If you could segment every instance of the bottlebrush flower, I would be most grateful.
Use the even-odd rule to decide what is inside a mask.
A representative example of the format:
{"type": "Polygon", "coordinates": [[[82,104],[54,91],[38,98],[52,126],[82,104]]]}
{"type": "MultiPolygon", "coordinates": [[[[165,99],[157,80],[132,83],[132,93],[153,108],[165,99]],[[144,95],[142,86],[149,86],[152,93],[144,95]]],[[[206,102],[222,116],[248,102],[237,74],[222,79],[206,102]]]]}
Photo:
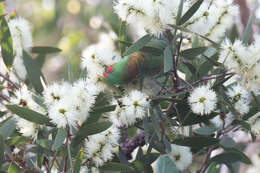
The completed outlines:
{"type": "Polygon", "coordinates": [[[120,136],[119,129],[115,128],[117,127],[112,126],[107,130],[101,133],[90,136],[86,140],[85,145],[85,149],[86,157],[92,161],[95,165],[96,167],[100,167],[101,166],[106,162],[112,159],[115,152],[116,152],[116,148],[114,148],[120,144],[118,144],[120,136]]]}
{"type": "Polygon", "coordinates": [[[235,73],[237,82],[239,83],[248,90],[251,91],[258,92],[260,87],[260,67],[259,48],[260,39],[256,39],[254,43],[249,46],[247,46],[243,45],[241,41],[237,40],[232,44],[227,39],[226,41],[222,43],[222,50],[220,53],[220,57],[219,62],[223,63],[228,70],[235,73]]]}
{"type": "Polygon", "coordinates": [[[210,114],[211,112],[215,110],[217,101],[217,97],[215,92],[208,87],[210,86],[201,86],[195,89],[194,89],[190,96],[189,95],[188,101],[191,107],[191,109],[194,113],[202,115],[206,114],[210,114]]]}
{"type": "Polygon", "coordinates": [[[253,117],[251,117],[248,121],[251,126],[251,130],[254,134],[259,135],[260,133],[260,112],[256,113],[253,117]]]}
{"type": "Polygon", "coordinates": [[[185,170],[192,162],[192,154],[189,147],[180,146],[178,145],[172,144],[171,147],[171,153],[169,153],[169,155],[173,160],[173,161],[178,169],[181,171],[185,170]]]}
{"type": "Polygon", "coordinates": [[[25,79],[27,73],[24,65],[22,57],[23,55],[23,50],[27,50],[28,51],[32,46],[33,45],[32,40],[32,34],[30,28],[29,23],[26,19],[22,18],[17,18],[15,19],[11,19],[8,23],[9,28],[11,33],[13,44],[13,48],[15,55],[14,63],[13,66],[15,70],[17,75],[23,80],[25,79]]]}
{"type": "MultiPolygon", "coordinates": [[[[33,110],[40,113],[45,114],[45,110],[41,107],[33,100],[33,96],[32,92],[30,92],[26,86],[27,85],[23,85],[21,89],[17,90],[15,93],[15,97],[12,97],[10,102],[13,104],[19,105],[19,106],[33,110]]],[[[21,118],[19,116],[15,116],[16,122],[17,122],[16,124],[19,131],[22,135],[27,137],[31,137],[34,139],[36,139],[37,138],[38,130],[40,127],[40,126],[34,123],[21,118]]]]}
{"type": "Polygon", "coordinates": [[[112,103],[117,105],[116,110],[112,112],[110,112],[110,119],[113,123],[114,124],[119,127],[122,126],[127,125],[125,126],[132,125],[139,119],[143,119],[146,113],[149,106],[148,96],[141,92],[137,90],[133,90],[121,99],[117,100],[113,100],[112,103]]]}

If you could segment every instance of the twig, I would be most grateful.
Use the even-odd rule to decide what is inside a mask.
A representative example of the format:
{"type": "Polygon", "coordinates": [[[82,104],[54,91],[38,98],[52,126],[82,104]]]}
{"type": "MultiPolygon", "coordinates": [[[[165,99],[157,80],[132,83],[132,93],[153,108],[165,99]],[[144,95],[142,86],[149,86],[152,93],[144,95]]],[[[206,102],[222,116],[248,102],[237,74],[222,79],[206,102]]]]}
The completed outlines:
{"type": "Polygon", "coordinates": [[[13,85],[14,88],[19,89],[19,87],[8,78],[4,75],[1,73],[0,72],[0,76],[12,85],[13,85]]]}

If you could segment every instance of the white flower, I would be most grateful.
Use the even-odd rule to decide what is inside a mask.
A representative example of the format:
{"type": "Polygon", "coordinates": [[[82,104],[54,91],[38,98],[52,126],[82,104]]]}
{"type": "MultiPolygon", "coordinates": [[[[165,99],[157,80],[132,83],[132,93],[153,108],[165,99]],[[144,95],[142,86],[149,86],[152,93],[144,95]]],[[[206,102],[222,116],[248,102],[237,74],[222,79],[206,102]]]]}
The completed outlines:
{"type": "Polygon", "coordinates": [[[117,105],[115,111],[109,113],[111,117],[109,117],[111,122],[118,127],[126,125],[127,126],[129,125],[133,125],[138,119],[143,119],[146,113],[149,106],[148,96],[145,94],[137,90],[133,90],[121,99],[112,101],[112,104],[117,105]]]}
{"type": "Polygon", "coordinates": [[[73,109],[72,105],[70,101],[71,98],[67,97],[66,99],[62,99],[62,100],[58,102],[53,104],[49,109],[48,112],[49,112],[49,116],[52,122],[57,125],[58,128],[66,128],[67,125],[72,126],[76,126],[77,119],[75,115],[74,116],[72,108],[73,109]]]}
{"type": "Polygon", "coordinates": [[[136,118],[141,119],[144,117],[148,107],[149,107],[149,105],[148,96],[141,92],[137,90],[130,91],[122,100],[122,104],[124,105],[125,109],[125,113],[129,115],[127,116],[133,116],[133,114],[136,118]]]}
{"type": "Polygon", "coordinates": [[[94,162],[95,166],[99,167],[103,165],[106,162],[112,159],[114,154],[116,151],[116,146],[118,146],[118,141],[120,137],[119,131],[116,127],[112,126],[107,130],[101,133],[90,136],[88,138],[85,143],[85,151],[87,158],[94,162]]]}
{"type": "Polygon", "coordinates": [[[236,73],[237,82],[239,83],[248,90],[256,92],[258,92],[260,84],[260,58],[259,54],[260,54],[259,48],[260,39],[256,39],[254,43],[249,46],[247,46],[243,45],[241,41],[237,40],[232,44],[231,45],[230,41],[225,41],[222,45],[222,50],[220,53],[220,57],[219,61],[224,64],[226,68],[232,72],[236,73]]]}
{"type": "Polygon", "coordinates": [[[95,102],[96,97],[97,93],[97,89],[95,85],[86,80],[80,80],[75,83],[70,92],[68,97],[65,98],[70,99],[71,107],[71,112],[75,117],[75,118],[80,124],[84,122],[87,118],[89,114],[89,112],[91,108],[95,102]]]}
{"type": "Polygon", "coordinates": [[[248,121],[251,126],[251,130],[254,134],[259,135],[260,133],[260,112],[257,113],[248,120],[248,121]]]}
{"type": "Polygon", "coordinates": [[[171,146],[171,150],[172,150],[170,154],[169,152],[169,155],[173,160],[177,168],[181,171],[185,170],[192,162],[192,154],[189,147],[180,146],[178,145],[172,144],[171,146]]]}
{"type": "Polygon", "coordinates": [[[72,88],[71,84],[70,84],[66,82],[61,82],[63,83],[55,83],[49,86],[47,86],[43,92],[44,100],[46,105],[51,105],[55,103],[56,103],[69,94],[72,88]]]}
{"type": "Polygon", "coordinates": [[[28,137],[32,137],[34,139],[38,138],[37,137],[39,127],[40,126],[36,124],[21,118],[17,116],[16,119],[17,123],[16,124],[19,130],[19,131],[23,136],[28,137]]]}
{"type": "MultiPolygon", "coordinates": [[[[204,36],[214,41],[218,42],[219,40],[224,34],[227,29],[231,27],[234,22],[234,17],[236,17],[239,13],[238,7],[234,5],[233,6],[232,0],[218,0],[220,1],[215,1],[210,5],[211,2],[204,2],[194,15],[191,18],[191,19],[184,24],[184,27],[186,27],[194,32],[204,36]]],[[[186,9],[187,10],[189,7],[187,8],[183,8],[186,9]]]]}
{"type": "Polygon", "coordinates": [[[217,128],[221,128],[226,127],[230,125],[234,119],[234,117],[232,113],[230,113],[223,115],[224,116],[220,115],[219,115],[210,120],[217,128]]]}
{"type": "Polygon", "coordinates": [[[256,153],[258,154],[254,154],[251,158],[251,160],[253,164],[254,165],[250,166],[246,173],[259,173],[260,171],[260,156],[259,155],[260,153],[256,153]]]}
{"type": "Polygon", "coordinates": [[[13,49],[15,54],[15,58],[13,66],[18,76],[23,80],[25,79],[26,75],[27,74],[24,66],[22,57],[23,53],[23,50],[27,50],[28,51],[32,46],[32,34],[30,29],[29,22],[23,18],[18,18],[14,19],[11,19],[8,23],[8,24],[11,34],[13,42],[13,49]]]}
{"type": "MultiPolygon", "coordinates": [[[[33,110],[40,113],[45,114],[45,110],[41,107],[34,101],[32,97],[33,95],[28,89],[26,85],[23,85],[22,88],[15,92],[15,97],[12,97],[11,99],[11,103],[14,104],[33,110]]],[[[36,124],[21,118],[17,116],[14,116],[17,118],[15,118],[17,123],[16,124],[19,131],[22,135],[27,137],[31,137],[34,139],[36,139],[37,138],[38,130],[40,127],[40,126],[36,124]]]]}
{"type": "Polygon", "coordinates": [[[109,35],[105,34],[101,34],[99,43],[91,45],[86,48],[82,53],[83,59],[82,57],[82,62],[81,66],[87,70],[88,79],[95,85],[97,86],[99,92],[106,91],[104,90],[108,87],[107,86],[103,81],[103,75],[105,71],[106,67],[113,64],[117,62],[121,59],[118,52],[116,52],[116,49],[114,45],[114,41],[109,35]]]}
{"type": "Polygon", "coordinates": [[[173,24],[176,22],[175,20],[177,13],[179,2],[178,0],[167,0],[163,1],[159,0],[158,1],[148,0],[121,0],[116,2],[115,1],[114,9],[120,18],[130,24],[134,24],[138,23],[143,26],[143,27],[147,32],[158,36],[160,34],[165,31],[165,30],[170,28],[169,25],[173,24]]]}
{"type": "Polygon", "coordinates": [[[209,114],[213,111],[214,111],[216,107],[217,99],[216,93],[207,86],[203,85],[205,86],[201,86],[193,90],[193,91],[190,96],[189,95],[188,101],[191,107],[191,109],[194,113],[203,115],[205,114],[209,114]]]}
{"type": "Polygon", "coordinates": [[[249,112],[249,93],[246,89],[239,85],[235,85],[228,89],[227,95],[229,96],[232,101],[233,105],[234,103],[234,108],[241,114],[243,115],[249,112]]]}

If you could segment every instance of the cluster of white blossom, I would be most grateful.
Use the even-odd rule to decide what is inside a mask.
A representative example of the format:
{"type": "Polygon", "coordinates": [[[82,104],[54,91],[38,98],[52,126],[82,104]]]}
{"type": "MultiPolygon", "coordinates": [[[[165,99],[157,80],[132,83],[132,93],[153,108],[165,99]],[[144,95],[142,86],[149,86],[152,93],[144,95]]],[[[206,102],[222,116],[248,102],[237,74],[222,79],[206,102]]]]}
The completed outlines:
{"type": "Polygon", "coordinates": [[[15,71],[19,78],[20,78],[23,80],[25,79],[27,74],[23,61],[23,50],[29,51],[33,44],[32,41],[32,34],[30,28],[29,23],[26,19],[19,17],[20,18],[11,19],[8,23],[8,24],[11,34],[13,46],[13,50],[15,55],[14,64],[13,62],[13,67],[15,71]]]}
{"type": "MultiPolygon", "coordinates": [[[[136,22],[143,27],[148,33],[153,34],[158,36],[166,30],[171,28],[171,25],[175,25],[178,13],[179,6],[181,1],[179,0],[120,0],[115,2],[114,6],[114,10],[122,20],[130,24],[136,25],[136,22]]],[[[201,6],[188,22],[186,22],[183,26],[189,29],[193,32],[200,34],[209,38],[215,41],[219,41],[220,37],[224,35],[226,29],[233,25],[233,18],[239,14],[238,7],[232,4],[234,2],[231,0],[221,0],[219,1],[213,1],[212,5],[209,1],[203,2],[201,6]]],[[[183,7],[183,14],[188,11],[192,4],[188,1],[185,1],[183,7]]]]}
{"type": "Polygon", "coordinates": [[[90,136],[86,139],[85,146],[85,151],[87,159],[92,160],[96,167],[102,166],[105,162],[106,162],[112,159],[114,154],[116,151],[116,147],[119,145],[118,142],[120,138],[120,133],[118,128],[114,126],[112,126],[107,130],[101,133],[90,136]]]}
{"type": "Polygon", "coordinates": [[[111,104],[117,105],[115,111],[109,113],[110,115],[109,117],[112,123],[118,127],[133,125],[138,119],[143,119],[145,116],[149,107],[149,104],[148,95],[145,94],[137,90],[132,90],[123,97],[124,98],[118,99],[114,99],[111,104]]]}
{"type": "Polygon", "coordinates": [[[166,29],[170,29],[170,25],[175,24],[175,20],[176,20],[179,3],[181,1],[177,0],[155,0],[157,1],[151,0],[121,0],[117,2],[115,2],[114,9],[115,11],[122,20],[125,21],[130,24],[134,24],[139,23],[147,32],[158,36],[160,34],[166,30],[166,29]]]}
{"type": "Polygon", "coordinates": [[[219,0],[217,1],[213,1],[213,3],[205,1],[198,10],[187,23],[184,24],[184,27],[186,27],[192,31],[199,34],[204,36],[214,41],[218,42],[222,36],[224,36],[226,30],[232,26],[234,22],[234,17],[239,15],[239,10],[237,6],[233,5],[233,0],[219,0]]]}
{"type": "Polygon", "coordinates": [[[67,125],[72,126],[80,125],[82,123],[87,119],[90,110],[95,101],[96,96],[98,92],[96,86],[88,80],[80,80],[73,84],[64,82],[60,83],[56,83],[47,87],[43,92],[45,104],[47,105],[49,116],[54,124],[56,124],[58,128],[65,128],[67,125]]]}
{"type": "Polygon", "coordinates": [[[260,112],[257,113],[248,120],[250,124],[251,128],[251,131],[255,134],[259,135],[260,133],[260,112]]]}
{"type": "MultiPolygon", "coordinates": [[[[234,108],[236,112],[240,118],[244,115],[249,112],[250,107],[249,106],[250,101],[250,97],[249,93],[245,88],[238,84],[234,84],[236,85],[232,85],[228,90],[227,93],[226,93],[230,100],[230,101],[234,108]]],[[[235,118],[235,116],[230,112],[226,113],[223,113],[217,116],[210,121],[214,124],[215,124],[215,126],[220,128],[229,126],[235,118]]]]}
{"type": "MultiPolygon", "coordinates": [[[[16,91],[15,93],[15,97],[12,97],[10,101],[13,104],[19,105],[19,106],[33,110],[43,114],[45,114],[45,110],[36,103],[33,98],[33,93],[29,91],[25,84],[23,85],[21,89],[16,91]]],[[[37,138],[38,130],[40,127],[40,126],[36,124],[21,118],[17,116],[15,116],[15,118],[17,122],[17,126],[19,130],[19,131],[22,135],[27,137],[31,137],[34,139],[36,139],[37,138]]]]}
{"type": "Polygon", "coordinates": [[[236,74],[237,82],[238,82],[249,90],[251,91],[258,92],[260,84],[260,55],[259,57],[260,51],[259,53],[260,46],[259,48],[260,39],[256,39],[254,43],[249,46],[245,46],[240,40],[236,40],[233,44],[228,40],[224,41],[222,44],[222,50],[220,53],[220,57],[219,61],[224,64],[226,68],[230,71],[235,73],[236,74]]]}
{"type": "Polygon", "coordinates": [[[253,155],[251,158],[252,164],[253,162],[252,166],[250,166],[246,173],[259,173],[260,171],[260,154],[258,151],[258,153],[253,155]]]}
{"type": "Polygon", "coordinates": [[[217,97],[216,93],[211,89],[209,85],[205,85],[198,87],[193,90],[188,99],[188,101],[191,107],[191,109],[194,113],[202,115],[207,114],[209,114],[216,109],[217,97]]]}
{"type": "Polygon", "coordinates": [[[171,146],[171,153],[170,151],[169,155],[173,160],[177,168],[181,171],[183,171],[188,168],[188,167],[192,162],[192,153],[189,147],[181,146],[173,144],[171,146]]]}
{"type": "Polygon", "coordinates": [[[99,91],[104,91],[106,87],[106,84],[102,81],[104,72],[105,72],[106,67],[119,61],[121,58],[116,50],[115,46],[114,41],[109,35],[105,34],[101,34],[100,39],[100,41],[96,44],[91,45],[89,46],[83,51],[82,56],[83,56],[82,63],[82,68],[86,68],[88,75],[88,77],[92,83],[96,85],[99,91]]]}

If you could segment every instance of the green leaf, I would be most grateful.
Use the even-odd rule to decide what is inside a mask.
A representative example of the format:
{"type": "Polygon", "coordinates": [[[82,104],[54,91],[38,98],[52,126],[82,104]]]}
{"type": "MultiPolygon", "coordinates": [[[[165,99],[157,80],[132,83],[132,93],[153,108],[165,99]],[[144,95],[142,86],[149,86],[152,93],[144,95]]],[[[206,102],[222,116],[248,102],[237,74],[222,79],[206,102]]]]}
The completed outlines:
{"type": "Polygon", "coordinates": [[[159,120],[158,114],[154,113],[153,109],[151,107],[148,112],[149,114],[150,112],[150,117],[152,121],[153,126],[157,135],[159,140],[161,141],[162,137],[161,129],[159,123],[158,124],[159,120]]]}
{"type": "MultiPolygon", "coordinates": [[[[141,49],[140,50],[140,51],[145,52],[151,54],[155,56],[160,56],[164,53],[163,52],[167,45],[167,43],[163,40],[152,39],[151,41],[146,44],[146,46],[145,46],[141,49]]],[[[133,43],[120,40],[118,41],[122,44],[128,45],[126,46],[130,47],[129,46],[133,45],[133,43]]]]}
{"type": "Polygon", "coordinates": [[[106,106],[102,106],[94,107],[92,111],[90,112],[97,113],[102,113],[111,112],[115,110],[116,109],[116,105],[108,105],[106,106]]]}
{"type": "Polygon", "coordinates": [[[52,150],[56,150],[60,148],[64,142],[66,138],[67,132],[68,131],[64,128],[59,128],[61,129],[58,129],[57,135],[56,135],[54,143],[52,147],[52,150]]]}
{"type": "Polygon", "coordinates": [[[0,133],[0,168],[2,164],[4,159],[4,152],[5,150],[4,139],[0,133]]]}
{"type": "Polygon", "coordinates": [[[13,43],[10,31],[8,25],[7,21],[6,20],[4,15],[0,16],[0,36],[1,48],[1,52],[3,59],[3,60],[5,64],[8,69],[11,68],[12,65],[14,60],[13,43]]]}
{"type": "Polygon", "coordinates": [[[88,136],[103,132],[104,131],[108,129],[112,124],[111,122],[95,122],[97,123],[85,124],[84,126],[80,127],[79,131],[77,132],[76,136],[73,141],[72,145],[75,146],[81,143],[82,141],[83,140],[88,136]]]}
{"type": "Polygon", "coordinates": [[[31,52],[31,53],[40,54],[45,54],[58,53],[62,51],[61,49],[55,47],[43,46],[38,46],[36,47],[32,47],[31,52]]]}
{"type": "Polygon", "coordinates": [[[251,36],[251,31],[252,27],[253,17],[255,15],[251,14],[248,21],[247,25],[243,34],[243,42],[244,44],[248,44],[251,36]]]}
{"type": "Polygon", "coordinates": [[[13,145],[18,145],[16,146],[22,145],[28,142],[29,140],[30,142],[30,138],[22,136],[17,136],[9,138],[5,141],[6,145],[10,146],[13,145]]]}
{"type": "Polygon", "coordinates": [[[198,0],[197,2],[192,5],[190,9],[186,12],[180,20],[178,24],[178,25],[182,25],[183,24],[191,18],[196,12],[200,7],[204,0],[198,0]]]}
{"type": "Polygon", "coordinates": [[[71,61],[69,58],[68,63],[68,78],[71,84],[72,83],[74,82],[74,77],[72,67],[71,61]]]}
{"type": "Polygon", "coordinates": [[[227,136],[223,136],[220,140],[219,144],[224,148],[229,149],[227,148],[232,148],[236,147],[236,145],[235,141],[231,138],[227,136]]]}
{"type": "Polygon", "coordinates": [[[149,43],[152,38],[152,36],[148,34],[144,36],[137,41],[132,45],[124,52],[123,56],[126,56],[136,52],[143,48],[143,47],[147,45],[148,41],[149,43]]]}
{"type": "MultiPolygon", "coordinates": [[[[127,36],[126,33],[126,23],[125,21],[121,21],[119,32],[119,40],[124,41],[125,41],[127,36]]],[[[123,54],[125,51],[127,47],[126,45],[121,42],[119,42],[120,51],[122,56],[123,56],[123,54]]]]}
{"type": "Polygon", "coordinates": [[[237,39],[239,39],[239,32],[236,24],[235,23],[232,27],[231,31],[230,32],[229,38],[231,42],[231,43],[235,43],[233,42],[237,39]]]}
{"type": "Polygon", "coordinates": [[[244,121],[240,120],[237,120],[237,119],[233,121],[232,124],[233,125],[241,125],[245,130],[250,131],[251,129],[251,128],[250,124],[244,121]]]}
{"type": "Polygon", "coordinates": [[[212,163],[211,163],[209,167],[207,169],[206,173],[219,173],[220,171],[218,167],[217,169],[217,164],[218,163],[214,162],[212,163]]]}
{"type": "Polygon", "coordinates": [[[158,159],[156,163],[155,172],[156,173],[179,173],[179,172],[174,163],[172,159],[167,155],[161,155],[158,159]]]}
{"type": "Polygon", "coordinates": [[[52,126],[54,125],[50,122],[51,120],[47,117],[46,116],[32,110],[21,107],[17,105],[6,105],[7,108],[13,113],[21,117],[22,118],[34,123],[42,125],[52,126]]]}
{"type": "Polygon", "coordinates": [[[209,126],[205,126],[201,127],[195,130],[195,133],[201,135],[210,135],[214,133],[218,130],[218,128],[209,126]]]}
{"type": "Polygon", "coordinates": [[[226,150],[227,151],[221,154],[217,155],[210,160],[210,162],[216,162],[220,164],[230,164],[238,161],[242,162],[246,164],[251,164],[251,162],[249,158],[242,152],[234,148],[230,149],[226,150]]]}
{"type": "Polygon", "coordinates": [[[207,47],[199,47],[195,48],[187,49],[185,50],[180,52],[180,54],[182,57],[186,57],[185,58],[190,60],[206,51],[207,49],[207,47]]]}
{"type": "Polygon", "coordinates": [[[21,171],[21,170],[16,164],[12,163],[11,163],[8,169],[8,172],[6,173],[20,173],[21,171]]]}
{"type": "Polygon", "coordinates": [[[43,90],[42,81],[41,83],[41,78],[44,79],[41,70],[40,65],[34,60],[32,58],[29,54],[24,51],[23,54],[23,59],[24,63],[29,79],[35,90],[39,93],[41,93],[43,90]]]}
{"type": "Polygon", "coordinates": [[[166,73],[172,70],[173,68],[173,58],[171,50],[171,47],[168,45],[165,50],[164,53],[164,72],[166,73]]]}
{"type": "Polygon", "coordinates": [[[90,113],[89,117],[86,122],[87,123],[93,123],[99,120],[99,119],[102,115],[103,113],[110,112],[114,111],[116,107],[116,105],[110,105],[106,106],[100,106],[94,107],[90,113]]]}
{"type": "Polygon", "coordinates": [[[179,4],[178,11],[176,19],[177,23],[176,21],[177,25],[178,25],[180,21],[182,14],[183,10],[184,0],[181,0],[179,4]]]}
{"type": "Polygon", "coordinates": [[[106,163],[104,166],[100,167],[101,170],[106,171],[110,171],[117,172],[115,171],[129,172],[133,172],[135,169],[132,167],[128,166],[124,164],[113,162],[108,162],[110,163],[106,163]]]}
{"type": "Polygon", "coordinates": [[[11,118],[9,119],[3,123],[0,127],[0,133],[1,133],[3,138],[5,139],[10,136],[11,136],[14,131],[15,131],[16,127],[16,122],[14,118],[11,118]]]}
{"type": "Polygon", "coordinates": [[[0,111],[0,118],[4,116],[6,113],[7,112],[4,112],[0,111]]]}
{"type": "Polygon", "coordinates": [[[218,143],[219,141],[220,140],[215,138],[204,136],[194,136],[190,137],[181,137],[174,139],[173,143],[178,145],[192,147],[196,148],[200,148],[210,146],[218,143]]]}
{"type": "Polygon", "coordinates": [[[81,151],[83,150],[80,150],[76,157],[76,160],[74,164],[73,173],[79,173],[80,171],[82,159],[82,155],[83,155],[85,154],[81,151]]]}

